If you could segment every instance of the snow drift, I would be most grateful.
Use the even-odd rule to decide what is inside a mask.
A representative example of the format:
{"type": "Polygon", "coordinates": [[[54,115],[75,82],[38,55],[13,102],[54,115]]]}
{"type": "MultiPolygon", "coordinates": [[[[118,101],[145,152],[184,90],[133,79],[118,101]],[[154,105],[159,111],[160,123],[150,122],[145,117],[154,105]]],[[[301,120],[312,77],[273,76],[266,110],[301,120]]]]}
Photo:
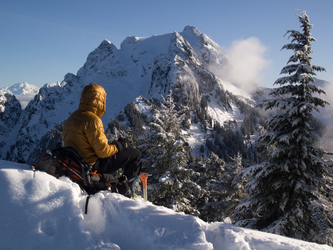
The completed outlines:
{"type": "Polygon", "coordinates": [[[1,249],[157,249],[272,249],[332,249],[328,246],[316,244],[280,236],[237,227],[223,222],[207,223],[196,217],[175,212],[166,208],[153,205],[140,199],[132,200],[120,195],[104,191],[91,196],[88,207],[88,213],[84,214],[86,195],[81,192],[79,186],[65,177],[58,179],[43,172],[31,170],[28,165],[4,161],[0,161],[0,187],[2,191],[0,213],[1,213],[0,222],[1,232],[0,237],[1,249]]]}

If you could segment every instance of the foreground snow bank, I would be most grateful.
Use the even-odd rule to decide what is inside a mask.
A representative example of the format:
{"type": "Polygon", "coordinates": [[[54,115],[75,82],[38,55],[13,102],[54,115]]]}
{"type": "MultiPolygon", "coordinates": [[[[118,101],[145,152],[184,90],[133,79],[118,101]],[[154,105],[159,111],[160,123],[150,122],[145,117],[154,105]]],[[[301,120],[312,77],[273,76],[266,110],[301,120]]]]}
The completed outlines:
{"type": "Polygon", "coordinates": [[[139,200],[131,200],[120,195],[107,192],[101,192],[92,196],[89,201],[88,214],[83,214],[86,196],[82,194],[80,188],[65,177],[57,179],[43,172],[29,170],[28,165],[0,161],[0,187],[2,191],[0,211],[0,239],[1,249],[157,249],[266,249],[332,249],[330,247],[237,227],[224,223],[206,223],[196,217],[183,214],[139,200]]]}

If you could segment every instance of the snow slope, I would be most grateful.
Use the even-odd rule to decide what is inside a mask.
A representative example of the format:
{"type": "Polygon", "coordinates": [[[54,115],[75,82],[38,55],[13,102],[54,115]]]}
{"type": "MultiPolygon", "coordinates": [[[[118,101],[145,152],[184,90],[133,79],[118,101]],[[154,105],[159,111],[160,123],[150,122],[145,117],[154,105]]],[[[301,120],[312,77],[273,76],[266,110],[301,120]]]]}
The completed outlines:
{"type": "Polygon", "coordinates": [[[28,165],[4,161],[0,161],[0,189],[2,190],[0,212],[0,239],[1,249],[133,249],[236,249],[333,249],[327,246],[311,243],[275,235],[237,227],[223,222],[207,223],[196,217],[178,213],[166,208],[157,206],[139,199],[132,200],[117,194],[113,194],[106,191],[95,194],[90,198],[87,215],[83,213],[86,197],[81,192],[78,186],[65,177],[57,179],[43,172],[30,170],[28,165]]]}

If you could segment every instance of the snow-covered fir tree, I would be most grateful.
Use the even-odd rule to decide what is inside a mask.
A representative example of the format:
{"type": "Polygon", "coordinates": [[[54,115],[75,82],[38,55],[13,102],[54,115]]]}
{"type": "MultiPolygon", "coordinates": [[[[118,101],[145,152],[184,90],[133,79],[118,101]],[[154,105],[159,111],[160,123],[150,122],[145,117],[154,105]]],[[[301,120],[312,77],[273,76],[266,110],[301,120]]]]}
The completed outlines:
{"type": "Polygon", "coordinates": [[[224,186],[223,179],[223,175],[225,171],[225,162],[221,159],[215,153],[211,152],[210,157],[201,159],[195,164],[193,168],[195,172],[193,176],[195,183],[200,186],[200,188],[195,196],[195,204],[200,213],[199,217],[206,221],[219,221],[225,217],[225,212],[224,199],[227,194],[227,191],[224,186]]]}
{"type": "Polygon", "coordinates": [[[244,183],[242,179],[239,174],[239,173],[243,168],[243,158],[239,151],[238,154],[234,157],[230,157],[231,161],[227,163],[226,167],[227,171],[224,175],[226,180],[226,187],[228,188],[226,202],[228,202],[227,210],[225,213],[226,216],[231,216],[237,205],[246,198],[247,198],[247,195],[244,189],[244,183]]]}
{"type": "Polygon", "coordinates": [[[312,55],[311,43],[317,40],[311,36],[310,30],[312,26],[309,22],[309,16],[304,12],[299,12],[298,18],[301,24],[302,31],[288,30],[286,34],[291,38],[291,43],[285,45],[281,48],[294,51],[294,53],[280,73],[289,75],[278,79],[273,83],[280,86],[271,92],[272,99],[263,101],[259,106],[266,109],[276,109],[276,114],[266,121],[268,132],[259,137],[259,141],[266,149],[270,150],[267,161],[250,167],[241,172],[247,179],[246,189],[250,197],[238,206],[235,214],[236,224],[243,226],[300,239],[313,240],[312,234],[317,234],[319,226],[316,220],[312,215],[311,206],[312,202],[318,198],[320,190],[323,184],[323,174],[325,165],[320,156],[318,148],[314,147],[313,124],[314,118],[312,112],[328,103],[324,100],[319,98],[317,94],[324,94],[323,90],[313,84],[315,80],[316,71],[324,71],[323,67],[311,64],[312,55]]]}
{"type": "Polygon", "coordinates": [[[200,213],[199,217],[204,220],[212,222],[215,221],[220,221],[232,214],[232,212],[239,202],[244,199],[244,190],[243,188],[236,179],[238,173],[242,168],[242,156],[238,153],[236,157],[232,158],[230,162],[226,164],[224,160],[220,158],[217,154],[211,152],[210,157],[200,159],[193,167],[194,171],[193,178],[196,184],[200,187],[198,193],[192,193],[195,197],[195,202],[192,202],[196,205],[197,209],[200,213]]]}
{"type": "Polygon", "coordinates": [[[181,112],[177,111],[175,103],[172,94],[171,90],[167,99],[163,98],[164,103],[160,103],[160,107],[156,107],[153,113],[153,119],[150,125],[150,134],[144,145],[141,148],[146,156],[144,163],[146,169],[153,175],[150,179],[150,188],[149,192],[151,201],[155,204],[171,207],[175,210],[195,214],[190,203],[190,193],[193,184],[190,179],[191,174],[191,170],[186,168],[188,160],[189,148],[185,146],[186,140],[181,133],[181,128],[184,116],[181,112]]]}

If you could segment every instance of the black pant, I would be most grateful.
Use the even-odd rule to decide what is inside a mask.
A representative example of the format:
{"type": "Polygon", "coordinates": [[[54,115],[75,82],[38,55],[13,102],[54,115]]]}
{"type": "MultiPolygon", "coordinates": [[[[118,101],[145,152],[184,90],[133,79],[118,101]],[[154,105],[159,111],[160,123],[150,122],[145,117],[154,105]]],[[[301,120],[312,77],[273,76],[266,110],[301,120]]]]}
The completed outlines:
{"type": "Polygon", "coordinates": [[[141,152],[136,149],[132,148],[127,148],[110,157],[106,158],[102,158],[98,159],[98,160],[94,166],[94,169],[98,170],[101,173],[114,174],[117,170],[122,169],[123,169],[123,173],[127,178],[129,181],[138,175],[141,169],[141,152]]]}

